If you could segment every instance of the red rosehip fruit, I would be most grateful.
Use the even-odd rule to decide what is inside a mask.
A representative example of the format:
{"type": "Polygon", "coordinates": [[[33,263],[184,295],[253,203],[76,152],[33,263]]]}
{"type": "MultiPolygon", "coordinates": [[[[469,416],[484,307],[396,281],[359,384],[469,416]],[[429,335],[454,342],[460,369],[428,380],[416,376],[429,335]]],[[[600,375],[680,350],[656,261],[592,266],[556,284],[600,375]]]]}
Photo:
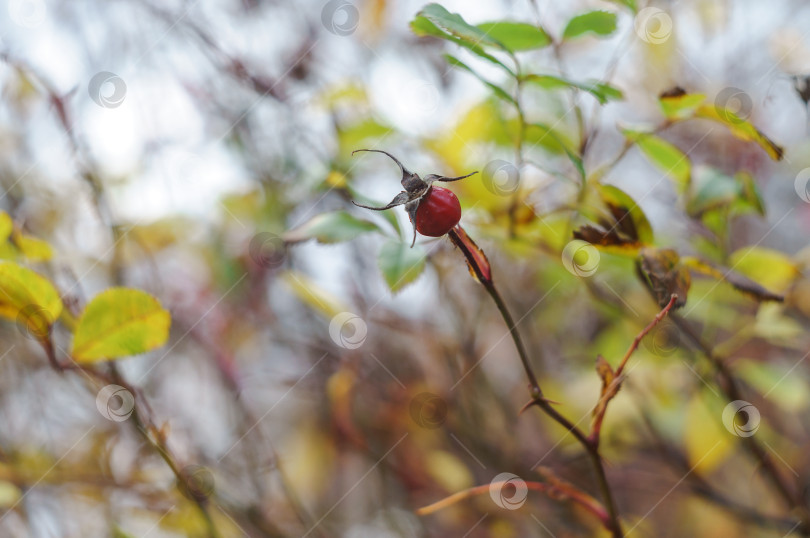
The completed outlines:
{"type": "Polygon", "coordinates": [[[421,201],[416,212],[415,226],[417,231],[424,236],[439,237],[447,233],[458,224],[461,217],[461,207],[458,199],[452,191],[432,185],[421,201]]]}

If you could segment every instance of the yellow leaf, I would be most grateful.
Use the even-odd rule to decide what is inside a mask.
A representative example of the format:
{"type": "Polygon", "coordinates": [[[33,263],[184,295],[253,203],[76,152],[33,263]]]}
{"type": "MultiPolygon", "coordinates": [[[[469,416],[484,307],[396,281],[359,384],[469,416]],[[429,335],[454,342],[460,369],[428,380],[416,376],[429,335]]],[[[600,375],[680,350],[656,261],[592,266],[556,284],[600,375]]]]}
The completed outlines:
{"type": "Polygon", "coordinates": [[[451,453],[439,450],[435,450],[428,453],[426,457],[425,464],[426,470],[435,481],[448,491],[459,491],[471,487],[474,482],[473,477],[466,465],[451,453]]]}
{"type": "Polygon", "coordinates": [[[307,305],[331,319],[340,313],[350,310],[339,298],[317,285],[313,280],[299,272],[293,271],[289,271],[281,275],[281,280],[284,281],[297,298],[307,305]]]}
{"type": "Polygon", "coordinates": [[[12,237],[14,243],[21,252],[25,258],[33,262],[46,261],[52,258],[52,250],[50,246],[46,241],[18,233],[14,233],[12,237]]]}
{"type": "Polygon", "coordinates": [[[13,223],[11,218],[5,211],[0,211],[0,243],[5,242],[9,237],[12,231],[13,227],[13,223]]]}
{"type": "Polygon", "coordinates": [[[62,302],[58,293],[51,283],[45,278],[31,270],[11,262],[0,262],[0,317],[18,321],[25,324],[29,332],[37,337],[44,338],[49,334],[50,327],[59,316],[62,311],[62,302]]]}
{"type": "Polygon", "coordinates": [[[347,460],[338,460],[334,441],[331,436],[327,434],[321,424],[315,424],[310,420],[299,420],[291,433],[283,438],[278,449],[278,454],[285,476],[294,477],[295,491],[305,503],[316,502],[331,485],[331,481],[323,479],[334,474],[336,465],[345,465],[347,460]]]}
{"type": "Polygon", "coordinates": [[[7,508],[15,506],[21,497],[21,491],[14,483],[7,481],[0,481],[0,507],[7,508]]]}
{"type": "Polygon", "coordinates": [[[87,306],[78,321],[73,341],[72,356],[78,362],[90,362],[111,359],[143,353],[164,345],[168,338],[171,319],[169,312],[162,308],[158,300],[144,291],[125,288],[111,288],[97,295],[87,306]]]}
{"type": "Polygon", "coordinates": [[[7,260],[11,261],[19,259],[19,252],[16,247],[9,242],[0,243],[0,260],[7,260]]]}
{"type": "Polygon", "coordinates": [[[734,435],[725,429],[722,422],[722,408],[718,410],[710,410],[699,394],[688,403],[685,414],[685,422],[684,442],[689,461],[699,473],[708,473],[724,461],[733,449],[733,440],[737,439],[734,435]]]}
{"type": "Polygon", "coordinates": [[[330,171],[326,178],[326,184],[331,187],[340,188],[344,188],[347,184],[347,180],[346,175],[340,172],[336,171],[330,171]]]}
{"type": "Polygon", "coordinates": [[[773,292],[783,294],[800,274],[796,264],[782,252],[755,246],[740,249],[731,254],[729,262],[734,270],[744,275],[773,292]]]}
{"type": "Polygon", "coordinates": [[[474,106],[464,114],[459,122],[449,128],[436,139],[428,142],[429,148],[435,150],[449,167],[452,174],[454,175],[467,168],[471,159],[480,158],[480,153],[474,150],[479,143],[507,145],[511,142],[497,104],[490,101],[485,101],[474,106]]]}

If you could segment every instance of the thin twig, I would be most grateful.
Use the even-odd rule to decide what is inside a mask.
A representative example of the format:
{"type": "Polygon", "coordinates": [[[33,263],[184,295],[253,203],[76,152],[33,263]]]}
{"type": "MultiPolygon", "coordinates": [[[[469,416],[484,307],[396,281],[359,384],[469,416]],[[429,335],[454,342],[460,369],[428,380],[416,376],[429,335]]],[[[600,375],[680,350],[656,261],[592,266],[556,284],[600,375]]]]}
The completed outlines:
{"type": "Polygon", "coordinates": [[[596,408],[591,433],[589,437],[590,442],[598,446],[600,441],[601,426],[606,412],[608,403],[618,392],[623,381],[622,374],[629,359],[636,350],[645,336],[670,312],[678,298],[678,294],[672,294],[670,300],[667,304],[640,333],[636,336],[616,369],[612,374],[612,378],[608,384],[604,387],[596,408]]]}
{"type": "MultiPolygon", "coordinates": [[[[557,485],[531,481],[523,481],[521,485],[525,485],[528,490],[545,492],[552,496],[566,496],[593,514],[605,524],[609,516],[596,500],[588,495],[578,491],[572,491],[570,487],[563,490],[557,485]]],[[[421,516],[428,515],[450,506],[468,498],[489,493],[494,490],[498,491],[508,485],[511,481],[498,481],[493,483],[473,487],[457,492],[441,500],[418,509],[415,513],[421,516]]]]}
{"type": "Polygon", "coordinates": [[[451,240],[463,253],[471,270],[482,284],[496,305],[509,331],[529,381],[532,402],[528,406],[534,405],[572,434],[587,451],[596,475],[599,488],[609,516],[604,525],[615,537],[623,536],[618,512],[597,445],[590,441],[582,430],[556,410],[544,396],[513,318],[494,283],[488,263],[484,254],[467,236],[466,232],[459,226],[448,233],[451,240]],[[481,267],[485,261],[487,266],[481,267]]]}
{"type": "MultiPolygon", "coordinates": [[[[810,535],[810,513],[799,495],[795,491],[794,487],[778,469],[766,451],[753,436],[741,438],[744,447],[757,461],[763,470],[765,475],[789,507],[797,512],[802,522],[802,527],[798,530],[805,535],[810,535]]],[[[718,385],[729,401],[743,400],[739,387],[739,383],[724,361],[714,353],[712,348],[696,333],[685,319],[677,315],[672,315],[672,320],[682,333],[689,337],[714,368],[720,381],[718,385]]]]}

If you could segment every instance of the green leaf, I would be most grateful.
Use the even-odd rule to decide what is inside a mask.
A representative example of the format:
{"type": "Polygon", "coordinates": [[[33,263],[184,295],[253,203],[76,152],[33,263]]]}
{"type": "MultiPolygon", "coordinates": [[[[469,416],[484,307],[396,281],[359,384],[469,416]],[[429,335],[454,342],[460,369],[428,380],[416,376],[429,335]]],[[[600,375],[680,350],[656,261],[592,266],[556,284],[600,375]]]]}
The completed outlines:
{"type": "Polygon", "coordinates": [[[728,176],[711,167],[699,167],[695,175],[695,191],[688,201],[686,209],[691,216],[701,216],[710,211],[722,208],[729,208],[740,214],[752,211],[764,216],[764,207],[759,190],[752,176],[746,172],[739,172],[733,177],[728,176]]]}
{"type": "Polygon", "coordinates": [[[653,232],[650,224],[646,216],[641,208],[630,196],[620,189],[611,185],[600,185],[599,188],[601,197],[606,204],[623,209],[628,213],[633,225],[634,225],[638,241],[643,244],[652,244],[654,240],[653,232]]]}
{"type": "Polygon", "coordinates": [[[307,222],[296,228],[285,233],[282,237],[286,243],[294,243],[314,239],[321,243],[337,243],[351,240],[363,233],[371,231],[379,230],[378,226],[372,222],[355,217],[344,211],[325,213],[316,216],[307,222]]]}
{"type": "MultiPolygon", "coordinates": [[[[421,17],[426,19],[439,29],[464,41],[477,45],[493,46],[502,49],[506,49],[503,45],[478,27],[469,24],[458,14],[448,12],[443,6],[433,3],[426,6],[417,13],[417,18],[421,17]]],[[[421,21],[417,26],[423,30],[427,27],[421,21]]],[[[433,33],[436,37],[442,37],[433,33]]]]}
{"type": "Polygon", "coordinates": [[[535,84],[545,89],[576,88],[587,92],[594,96],[602,105],[611,100],[619,100],[623,99],[623,94],[620,90],[608,84],[595,81],[582,82],[572,81],[561,77],[550,75],[545,75],[529,74],[524,77],[525,81],[535,84]]]}
{"type": "Polygon", "coordinates": [[[616,29],[616,17],[615,13],[603,11],[592,11],[574,17],[568,23],[563,33],[563,39],[569,39],[576,38],[588,33],[592,33],[598,36],[607,36],[613,33],[616,29]]]}
{"type": "Polygon", "coordinates": [[[8,239],[12,232],[13,228],[13,222],[10,216],[4,211],[0,211],[0,243],[4,243],[8,239]]]}
{"type": "Polygon", "coordinates": [[[359,147],[363,146],[363,142],[372,139],[378,139],[387,135],[393,131],[393,128],[372,119],[365,119],[346,126],[340,126],[337,131],[338,141],[340,146],[339,150],[340,154],[346,154],[359,147]]]}
{"type": "Polygon", "coordinates": [[[541,123],[533,123],[526,125],[525,139],[535,144],[541,144],[549,149],[558,153],[564,152],[573,164],[582,178],[586,177],[583,162],[577,153],[571,148],[569,143],[558,133],[548,125],[541,123]]]}
{"type": "Polygon", "coordinates": [[[385,280],[392,292],[396,292],[417,279],[425,269],[425,252],[419,247],[410,248],[410,245],[399,241],[388,241],[382,247],[378,256],[378,264],[385,280]]]}
{"type": "Polygon", "coordinates": [[[687,156],[679,149],[656,135],[628,129],[622,129],[623,134],[630,140],[634,141],[649,160],[666,175],[673,180],[681,193],[685,192],[689,185],[691,177],[691,163],[687,156]]]}
{"type": "Polygon", "coordinates": [[[0,317],[24,323],[30,333],[41,338],[47,337],[51,326],[61,313],[63,306],[59,294],[49,280],[29,269],[11,262],[0,262],[0,317]]]}
{"type": "Polygon", "coordinates": [[[446,40],[469,50],[478,56],[502,68],[514,77],[513,71],[501,61],[488,53],[475,41],[465,40],[444,31],[426,17],[421,16],[417,16],[410,24],[412,31],[419,36],[431,36],[446,40]]]}
{"type": "Polygon", "coordinates": [[[732,207],[739,212],[744,212],[749,208],[763,216],[765,215],[765,209],[760,190],[753,176],[749,173],[745,171],[740,171],[734,176],[741,188],[740,196],[732,207]]]}
{"type": "Polygon", "coordinates": [[[512,52],[523,51],[543,48],[551,44],[552,40],[542,28],[528,23],[503,21],[496,21],[477,25],[478,28],[501,44],[512,52]]]}
{"type": "Polygon", "coordinates": [[[116,287],[104,291],[95,296],[85,309],[78,321],[74,335],[71,354],[75,361],[82,363],[113,359],[144,353],[164,345],[168,339],[171,320],[169,312],[164,309],[156,298],[141,290],[116,287]]]}
{"type": "Polygon", "coordinates": [[[738,183],[732,178],[711,167],[698,167],[695,179],[695,191],[688,201],[686,209],[691,216],[699,216],[708,211],[726,206],[736,199],[740,191],[738,183]]]}
{"type": "Polygon", "coordinates": [[[449,54],[444,54],[444,56],[451,65],[467,71],[477,78],[493,91],[495,95],[513,104],[517,105],[515,99],[507,92],[503,89],[485,79],[479,74],[460,60],[449,54]]]}

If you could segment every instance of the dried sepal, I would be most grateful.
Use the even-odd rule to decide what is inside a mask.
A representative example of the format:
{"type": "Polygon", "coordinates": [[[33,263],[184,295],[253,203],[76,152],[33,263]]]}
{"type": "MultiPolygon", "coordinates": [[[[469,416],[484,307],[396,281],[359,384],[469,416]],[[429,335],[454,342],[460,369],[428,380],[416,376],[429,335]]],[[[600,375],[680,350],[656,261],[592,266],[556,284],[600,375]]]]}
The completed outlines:
{"type": "Polygon", "coordinates": [[[405,191],[403,191],[396,195],[390,203],[385,206],[381,207],[374,207],[365,205],[352,201],[353,205],[363,208],[378,211],[386,210],[406,203],[411,200],[410,194],[405,191]]]}
{"type": "Polygon", "coordinates": [[[353,155],[358,152],[375,152],[385,154],[395,162],[399,167],[402,173],[401,185],[409,192],[421,191],[426,188],[427,184],[416,174],[410,171],[395,157],[386,151],[370,149],[359,149],[352,152],[353,155]]]}
{"type": "Polygon", "coordinates": [[[458,181],[459,180],[464,179],[478,173],[478,170],[471,173],[463,176],[455,177],[449,177],[432,174],[425,176],[424,181],[427,183],[431,183],[435,181],[446,182],[458,181]]]}
{"type": "Polygon", "coordinates": [[[363,205],[352,201],[354,205],[367,209],[378,211],[386,210],[404,204],[406,212],[413,228],[412,248],[414,246],[417,233],[416,226],[416,214],[420,204],[431,189],[431,184],[435,181],[445,182],[456,181],[469,177],[477,173],[476,171],[466,175],[457,177],[448,177],[435,174],[428,174],[424,180],[417,174],[410,171],[395,157],[386,151],[371,149],[359,149],[352,152],[352,156],[358,152],[372,152],[381,153],[392,159],[398,166],[402,173],[401,183],[405,190],[401,192],[388,204],[382,207],[375,207],[363,205]]]}

